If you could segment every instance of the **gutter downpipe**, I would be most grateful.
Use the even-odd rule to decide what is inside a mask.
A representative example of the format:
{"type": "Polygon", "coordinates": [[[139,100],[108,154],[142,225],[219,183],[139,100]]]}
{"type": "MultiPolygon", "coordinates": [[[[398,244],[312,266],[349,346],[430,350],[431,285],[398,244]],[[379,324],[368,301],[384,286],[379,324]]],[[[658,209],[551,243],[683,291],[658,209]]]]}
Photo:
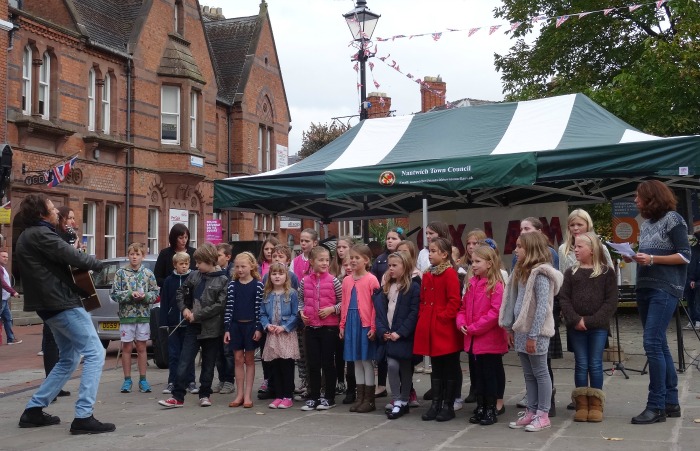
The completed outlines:
{"type": "MultiPolygon", "coordinates": [[[[126,163],[126,192],[125,196],[126,210],[125,221],[126,219],[125,230],[125,236],[124,251],[126,256],[130,240],[130,218],[131,196],[130,187],[131,179],[132,153],[133,149],[131,145],[127,148],[126,163]]],[[[127,80],[127,109],[126,113],[127,117],[126,124],[126,139],[130,144],[132,140],[131,133],[132,92],[132,64],[133,58],[130,54],[127,58],[127,66],[126,70],[127,80]]],[[[157,252],[157,250],[153,250],[152,252],[157,252]]]]}

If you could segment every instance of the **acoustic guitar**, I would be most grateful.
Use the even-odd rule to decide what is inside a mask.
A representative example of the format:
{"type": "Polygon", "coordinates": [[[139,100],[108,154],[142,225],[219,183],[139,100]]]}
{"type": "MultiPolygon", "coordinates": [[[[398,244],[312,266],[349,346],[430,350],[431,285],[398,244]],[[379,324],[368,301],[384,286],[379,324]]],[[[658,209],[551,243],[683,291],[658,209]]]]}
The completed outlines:
{"type": "Polygon", "coordinates": [[[86,311],[90,312],[101,307],[101,304],[94,285],[93,280],[88,270],[86,270],[75,268],[71,268],[74,283],[76,287],[82,303],[86,311]]]}

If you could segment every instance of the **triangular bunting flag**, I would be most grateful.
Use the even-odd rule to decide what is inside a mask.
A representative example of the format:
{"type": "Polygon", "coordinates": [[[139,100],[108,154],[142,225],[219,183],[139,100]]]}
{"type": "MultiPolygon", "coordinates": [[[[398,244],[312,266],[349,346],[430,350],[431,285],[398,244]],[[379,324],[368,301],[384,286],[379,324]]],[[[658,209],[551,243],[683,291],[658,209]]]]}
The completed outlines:
{"type": "Polygon", "coordinates": [[[501,27],[501,25],[493,25],[495,26],[491,26],[489,30],[489,35],[491,35],[501,27]]]}
{"type": "Polygon", "coordinates": [[[434,41],[438,41],[441,37],[442,35],[441,31],[440,33],[432,33],[432,36],[434,41]]]}
{"type": "Polygon", "coordinates": [[[661,7],[665,2],[666,4],[666,0],[660,0],[656,2],[656,7],[657,9],[661,8],[661,7]]]}
{"type": "Polygon", "coordinates": [[[568,15],[564,15],[557,18],[556,22],[556,26],[557,28],[561,26],[569,17],[568,15]]]}
{"type": "Polygon", "coordinates": [[[611,8],[607,9],[604,9],[603,11],[606,16],[610,14],[611,12],[615,10],[615,8],[611,8]]]}
{"type": "Polygon", "coordinates": [[[590,12],[583,12],[578,14],[578,18],[580,19],[592,13],[590,12]]]}
{"type": "Polygon", "coordinates": [[[378,89],[379,89],[380,85],[375,79],[374,84],[375,88],[378,89]]]}
{"type": "Polygon", "coordinates": [[[468,33],[468,37],[470,37],[476,33],[476,32],[480,30],[480,27],[476,28],[471,28],[468,33]]]}
{"type": "Polygon", "coordinates": [[[642,5],[638,4],[637,5],[633,5],[629,7],[629,11],[632,12],[642,7],[642,5]]]}
{"type": "Polygon", "coordinates": [[[517,29],[521,24],[523,22],[513,22],[515,23],[511,23],[511,25],[510,30],[513,31],[517,29]]]}

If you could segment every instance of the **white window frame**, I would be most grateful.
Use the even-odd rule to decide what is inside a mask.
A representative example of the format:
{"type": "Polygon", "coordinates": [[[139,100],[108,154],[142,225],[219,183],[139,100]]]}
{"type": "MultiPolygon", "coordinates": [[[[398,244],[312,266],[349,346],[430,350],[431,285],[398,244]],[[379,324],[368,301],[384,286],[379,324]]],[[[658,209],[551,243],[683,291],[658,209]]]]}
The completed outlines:
{"type": "Polygon", "coordinates": [[[271,171],[271,149],[272,135],[272,131],[270,128],[266,128],[266,132],[265,153],[265,162],[264,171],[271,171]]]}
{"type": "Polygon", "coordinates": [[[27,46],[24,49],[22,67],[22,97],[24,101],[22,112],[26,115],[31,115],[32,111],[32,51],[31,47],[27,46]]]}
{"type": "Polygon", "coordinates": [[[94,202],[84,202],[83,207],[82,241],[86,246],[86,252],[91,255],[95,255],[95,236],[96,220],[97,204],[94,202]]]}
{"type": "Polygon", "coordinates": [[[190,247],[197,248],[198,224],[198,214],[195,212],[189,212],[188,217],[188,228],[190,232],[190,247]]]}
{"type": "Polygon", "coordinates": [[[263,172],[263,156],[264,136],[263,134],[264,128],[263,126],[259,126],[258,131],[258,168],[259,172],[263,172]]]}
{"type": "Polygon", "coordinates": [[[110,133],[111,114],[111,78],[109,74],[104,77],[104,83],[102,87],[101,109],[102,117],[102,131],[105,135],[110,133]]]}
{"type": "Polygon", "coordinates": [[[270,231],[274,232],[276,229],[275,230],[276,224],[276,215],[270,215],[270,231]]]}
{"type": "Polygon", "coordinates": [[[117,206],[113,204],[107,204],[105,207],[105,258],[113,258],[117,257],[117,247],[116,243],[117,231],[117,215],[118,213],[117,206]]]}
{"type": "Polygon", "coordinates": [[[39,112],[43,119],[49,119],[50,111],[50,55],[46,52],[44,52],[42,60],[42,64],[39,70],[39,84],[38,88],[39,102],[39,112]]]}
{"type": "Polygon", "coordinates": [[[87,127],[89,131],[95,131],[96,111],[95,96],[96,88],[96,77],[95,70],[91,68],[88,74],[88,90],[87,94],[88,102],[88,122],[87,127]]]}
{"type": "Polygon", "coordinates": [[[159,231],[159,217],[160,211],[156,208],[149,208],[148,213],[148,221],[147,240],[148,252],[151,254],[156,254],[159,250],[158,229],[159,231]]]}
{"type": "Polygon", "coordinates": [[[197,115],[198,97],[198,93],[195,91],[191,91],[190,100],[190,113],[189,117],[190,123],[190,148],[196,148],[197,144],[197,115]]]}
{"type": "Polygon", "coordinates": [[[180,87],[176,86],[165,85],[161,87],[161,128],[160,126],[161,143],[166,144],[173,144],[177,145],[180,144],[180,113],[181,109],[180,94],[180,87]],[[163,139],[163,130],[164,118],[175,118],[176,134],[176,139],[163,139]],[[166,92],[172,94],[176,94],[176,111],[174,112],[164,110],[166,92]]]}

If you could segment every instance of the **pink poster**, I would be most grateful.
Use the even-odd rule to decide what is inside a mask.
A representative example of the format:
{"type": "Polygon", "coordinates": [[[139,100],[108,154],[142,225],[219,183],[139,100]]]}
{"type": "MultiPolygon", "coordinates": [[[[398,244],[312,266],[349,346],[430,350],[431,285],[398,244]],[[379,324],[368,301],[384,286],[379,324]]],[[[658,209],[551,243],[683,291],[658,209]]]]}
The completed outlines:
{"type": "Polygon", "coordinates": [[[222,242],[222,227],[221,220],[206,220],[206,241],[211,243],[215,245],[222,242]]]}

